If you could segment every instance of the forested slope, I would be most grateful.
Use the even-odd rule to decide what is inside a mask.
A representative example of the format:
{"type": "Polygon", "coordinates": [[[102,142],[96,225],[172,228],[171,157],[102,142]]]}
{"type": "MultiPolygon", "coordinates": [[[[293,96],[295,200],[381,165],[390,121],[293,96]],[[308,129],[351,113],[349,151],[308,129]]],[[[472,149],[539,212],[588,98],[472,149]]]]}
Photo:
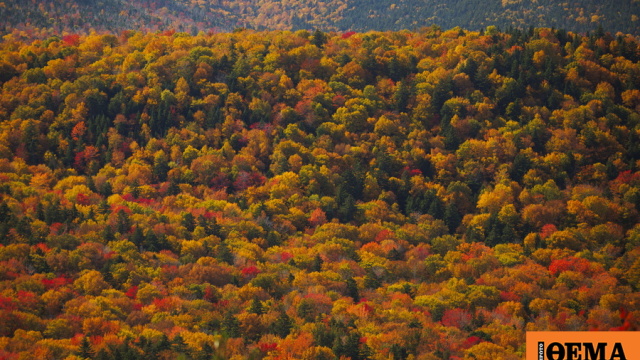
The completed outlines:
{"type": "Polygon", "coordinates": [[[227,31],[242,27],[255,29],[282,30],[315,29],[341,31],[357,31],[414,30],[433,25],[448,29],[458,26],[470,30],[480,30],[492,25],[505,29],[512,28],[527,29],[531,27],[553,27],[584,33],[601,28],[614,34],[618,32],[640,35],[640,2],[633,0],[608,1],[588,0],[572,1],[532,0],[424,0],[420,1],[410,0],[330,0],[326,1],[220,0],[107,0],[96,1],[76,0],[51,0],[37,1],[3,0],[0,4],[0,17],[4,21],[4,33],[24,31],[30,35],[44,37],[69,33],[80,33],[87,34],[91,31],[118,33],[124,30],[135,29],[152,32],[170,30],[188,32],[195,36],[198,32],[227,31]]]}
{"type": "Polygon", "coordinates": [[[26,41],[7,35],[0,44],[0,355],[3,359],[150,359],[334,358],[369,359],[522,359],[526,330],[638,330],[640,318],[640,75],[638,42],[633,36],[582,35],[547,29],[501,33],[490,27],[484,33],[428,28],[420,32],[328,33],[243,31],[207,35],[123,33],[117,35],[68,36],[26,41]]]}
{"type": "Polygon", "coordinates": [[[483,1],[469,0],[461,1],[451,0],[447,1],[433,0],[413,1],[409,0],[393,1],[381,1],[355,0],[349,3],[349,10],[344,13],[342,21],[337,22],[338,27],[357,30],[384,29],[398,30],[405,29],[417,29],[434,23],[446,29],[458,26],[472,30],[478,30],[494,24],[504,29],[511,27],[526,29],[530,27],[555,27],[580,32],[592,31],[601,26],[608,31],[639,34],[640,23],[638,19],[640,15],[640,4],[636,1],[592,1],[518,0],[493,0],[483,1]]]}

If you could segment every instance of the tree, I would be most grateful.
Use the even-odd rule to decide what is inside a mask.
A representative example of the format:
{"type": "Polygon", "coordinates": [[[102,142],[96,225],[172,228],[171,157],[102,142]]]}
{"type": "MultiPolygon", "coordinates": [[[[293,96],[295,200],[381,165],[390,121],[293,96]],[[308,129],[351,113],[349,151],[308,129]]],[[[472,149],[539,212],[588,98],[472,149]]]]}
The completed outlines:
{"type": "Polygon", "coordinates": [[[131,227],[131,222],[129,216],[124,209],[119,209],[117,213],[117,223],[116,228],[118,233],[123,234],[128,233],[131,227]]]}
{"type": "Polygon", "coordinates": [[[361,344],[361,336],[357,331],[353,331],[348,334],[344,340],[336,339],[336,343],[334,344],[333,351],[336,356],[343,356],[350,359],[355,360],[365,360],[370,359],[371,353],[371,349],[365,344],[361,344]]]}
{"type": "Polygon", "coordinates": [[[139,247],[143,244],[145,237],[141,227],[140,226],[136,226],[132,236],[131,235],[130,241],[134,244],[139,247]]]}
{"type": "Polygon", "coordinates": [[[395,107],[397,111],[402,112],[406,112],[408,108],[409,102],[411,95],[411,88],[405,82],[405,80],[397,82],[396,90],[393,96],[393,99],[395,103],[395,107]]]}
{"type": "Polygon", "coordinates": [[[92,354],[91,343],[90,345],[89,338],[85,336],[86,337],[83,337],[78,350],[76,354],[82,358],[91,358],[92,354]]]}
{"type": "Polygon", "coordinates": [[[165,153],[161,150],[160,150],[154,154],[153,176],[157,181],[162,182],[167,180],[167,174],[170,169],[168,162],[168,158],[165,153]]]}
{"type": "Polygon", "coordinates": [[[347,290],[347,295],[351,297],[354,301],[354,302],[358,302],[360,301],[360,297],[358,288],[357,284],[353,278],[349,278],[346,280],[347,290]]]}
{"type": "Polygon", "coordinates": [[[177,334],[176,334],[171,342],[171,349],[177,353],[180,354],[185,354],[187,351],[187,347],[181,334],[179,333],[177,334]]]}
{"type": "Polygon", "coordinates": [[[462,220],[462,217],[457,207],[454,203],[450,203],[446,206],[443,219],[445,223],[449,229],[450,233],[455,233],[462,220]]]}
{"type": "Polygon", "coordinates": [[[181,223],[185,228],[187,232],[192,232],[195,228],[196,224],[195,219],[192,213],[188,212],[187,212],[182,215],[182,219],[181,223]]]}
{"type": "Polygon", "coordinates": [[[284,339],[290,332],[293,326],[293,322],[291,318],[286,314],[283,310],[275,321],[273,325],[273,329],[274,333],[284,339]]]}
{"type": "Polygon", "coordinates": [[[240,328],[240,324],[237,318],[231,312],[227,312],[224,316],[221,327],[221,331],[222,335],[228,338],[236,338],[241,336],[240,328]]]}
{"type": "Polygon", "coordinates": [[[328,36],[325,33],[318,29],[316,29],[313,34],[310,42],[314,45],[320,48],[322,48],[327,41],[328,36]]]}
{"type": "Polygon", "coordinates": [[[216,257],[219,261],[224,262],[230,265],[233,265],[234,261],[234,255],[224,241],[218,247],[216,255],[216,257]]]}
{"type": "Polygon", "coordinates": [[[316,253],[316,255],[312,264],[311,270],[314,271],[318,272],[322,270],[322,266],[323,262],[322,258],[318,255],[316,253]]]}
{"type": "Polygon", "coordinates": [[[98,295],[104,290],[110,288],[109,284],[104,281],[103,275],[99,272],[95,270],[91,270],[86,272],[76,280],[74,282],[74,287],[79,291],[87,295],[98,295]]]}
{"type": "Polygon", "coordinates": [[[263,314],[264,310],[261,302],[258,298],[254,298],[248,311],[254,314],[260,315],[263,314]]]}

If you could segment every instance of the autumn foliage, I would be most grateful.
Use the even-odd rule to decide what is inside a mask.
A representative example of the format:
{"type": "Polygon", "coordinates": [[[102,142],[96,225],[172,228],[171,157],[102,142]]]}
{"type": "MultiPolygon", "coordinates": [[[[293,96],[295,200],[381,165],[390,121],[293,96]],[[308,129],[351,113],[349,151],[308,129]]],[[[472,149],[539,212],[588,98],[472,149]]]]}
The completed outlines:
{"type": "Polygon", "coordinates": [[[638,39],[620,34],[581,34],[549,29],[475,32],[429,28],[414,32],[239,32],[191,35],[179,32],[72,35],[24,40],[8,34],[0,44],[0,359],[82,359],[287,359],[522,359],[526,330],[638,330],[640,319],[640,82],[638,39]]]}

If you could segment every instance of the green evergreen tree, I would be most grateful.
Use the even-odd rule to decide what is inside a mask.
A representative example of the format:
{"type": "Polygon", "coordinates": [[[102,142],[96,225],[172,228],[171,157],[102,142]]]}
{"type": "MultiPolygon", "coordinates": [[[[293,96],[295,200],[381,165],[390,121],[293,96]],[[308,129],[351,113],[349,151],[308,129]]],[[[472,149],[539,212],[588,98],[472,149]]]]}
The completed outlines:
{"type": "Polygon", "coordinates": [[[81,341],[80,345],[77,352],[76,353],[78,356],[86,359],[90,359],[92,356],[92,350],[91,345],[87,336],[84,336],[81,341]]]}
{"type": "Polygon", "coordinates": [[[195,354],[194,359],[199,360],[209,360],[213,358],[214,353],[214,349],[207,343],[205,343],[202,347],[202,349],[195,354]]]}
{"type": "Polygon", "coordinates": [[[337,356],[344,356],[353,360],[359,360],[364,359],[361,357],[360,340],[361,337],[359,333],[353,331],[348,334],[341,347],[338,348],[338,352],[334,351],[337,356]]]}
{"type": "Polygon", "coordinates": [[[303,299],[298,306],[296,310],[298,315],[298,316],[304,319],[309,322],[313,322],[313,311],[314,309],[312,304],[307,299],[303,299]]]}
{"type": "Polygon", "coordinates": [[[411,92],[411,88],[404,80],[398,82],[396,89],[393,95],[393,99],[395,104],[395,109],[400,112],[407,112],[408,107],[410,99],[412,94],[411,92]]]}
{"type": "Polygon", "coordinates": [[[251,313],[257,314],[260,315],[264,313],[264,311],[262,303],[258,298],[254,298],[248,311],[251,313]]]}
{"type": "Polygon", "coordinates": [[[275,321],[273,325],[273,330],[275,334],[283,338],[285,338],[290,332],[293,326],[293,322],[291,318],[285,313],[287,312],[282,311],[279,316],[275,321]]]}
{"type": "Polygon", "coordinates": [[[362,343],[359,350],[358,358],[362,360],[370,360],[371,358],[374,354],[373,350],[365,343],[362,343]]]}
{"type": "Polygon", "coordinates": [[[520,182],[526,173],[531,169],[532,163],[528,156],[522,153],[518,153],[514,158],[510,172],[510,175],[513,180],[520,182]]]}
{"type": "Polygon", "coordinates": [[[313,34],[310,42],[319,48],[323,48],[324,45],[327,41],[328,35],[318,29],[316,29],[313,34]]]}
{"type": "Polygon", "coordinates": [[[393,360],[403,360],[407,359],[408,355],[409,355],[407,349],[404,347],[397,344],[393,344],[390,349],[390,352],[393,356],[393,360]]]}
{"type": "Polygon", "coordinates": [[[462,220],[462,216],[453,202],[451,202],[445,207],[444,217],[443,219],[448,228],[450,233],[455,233],[460,224],[462,220]]]}
{"type": "Polygon", "coordinates": [[[125,234],[130,230],[131,226],[131,222],[129,216],[123,209],[120,209],[117,214],[117,226],[116,224],[117,231],[121,234],[125,234]]]}
{"type": "Polygon", "coordinates": [[[130,239],[135,245],[139,247],[143,245],[145,238],[145,236],[140,226],[136,226],[134,231],[130,239]]]}
{"type": "Polygon", "coordinates": [[[505,224],[502,232],[501,243],[519,243],[521,242],[519,237],[513,226],[509,224],[505,224]]]}
{"type": "Polygon", "coordinates": [[[347,290],[347,296],[350,296],[356,303],[360,301],[360,297],[358,287],[356,282],[353,278],[349,278],[346,280],[347,290]]]}
{"type": "Polygon", "coordinates": [[[336,339],[336,334],[338,331],[338,326],[332,326],[334,321],[333,318],[330,322],[329,327],[323,323],[316,323],[312,330],[312,334],[314,338],[314,341],[319,345],[317,346],[333,347],[335,343],[336,339]]]}
{"type": "Polygon", "coordinates": [[[171,342],[171,349],[175,352],[179,354],[186,354],[187,350],[187,347],[182,336],[178,333],[171,342]]]}
{"type": "Polygon", "coordinates": [[[221,325],[221,329],[222,335],[228,338],[236,338],[241,336],[240,323],[233,313],[227,312],[224,317],[221,325]]]}
{"type": "Polygon", "coordinates": [[[110,360],[116,357],[110,355],[108,352],[108,351],[103,348],[92,358],[90,356],[90,359],[99,360],[110,360]]]}
{"type": "Polygon", "coordinates": [[[167,174],[170,169],[169,164],[168,157],[162,152],[154,156],[153,175],[157,181],[162,182],[167,181],[167,174]]]}
{"type": "Polygon", "coordinates": [[[317,272],[322,271],[322,266],[323,262],[321,257],[317,254],[314,258],[314,260],[312,264],[311,270],[317,272]]]}
{"type": "Polygon", "coordinates": [[[492,247],[498,244],[502,243],[502,236],[504,224],[499,220],[497,214],[493,213],[490,217],[488,222],[486,236],[485,240],[485,244],[492,247]]]}
{"type": "Polygon", "coordinates": [[[192,213],[188,212],[187,212],[182,215],[182,219],[181,224],[185,227],[186,231],[191,232],[195,229],[196,224],[195,219],[192,213]]]}
{"type": "Polygon", "coordinates": [[[225,242],[222,242],[218,247],[216,255],[216,257],[219,261],[224,262],[232,266],[234,262],[234,258],[233,254],[225,242]]]}
{"type": "Polygon", "coordinates": [[[198,218],[198,225],[204,228],[206,234],[209,236],[211,235],[220,236],[220,227],[217,222],[217,220],[214,216],[209,219],[202,215],[201,214],[198,218]]]}
{"type": "Polygon", "coordinates": [[[375,289],[379,288],[382,284],[382,282],[370,269],[365,276],[364,279],[364,287],[370,289],[375,289]]]}
{"type": "Polygon", "coordinates": [[[432,215],[434,218],[439,219],[443,219],[444,215],[444,206],[442,201],[439,197],[435,196],[431,202],[427,211],[427,214],[432,215]]]}

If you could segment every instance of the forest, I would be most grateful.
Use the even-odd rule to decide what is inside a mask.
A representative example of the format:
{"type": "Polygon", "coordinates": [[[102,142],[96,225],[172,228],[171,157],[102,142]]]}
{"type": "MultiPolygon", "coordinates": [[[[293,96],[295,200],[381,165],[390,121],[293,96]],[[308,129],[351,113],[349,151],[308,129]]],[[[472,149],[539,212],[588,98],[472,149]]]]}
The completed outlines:
{"type": "Polygon", "coordinates": [[[470,30],[479,31],[493,25],[502,29],[538,27],[556,28],[582,33],[601,28],[607,32],[640,35],[640,0],[601,1],[597,0],[568,0],[564,1],[544,0],[386,0],[290,0],[284,1],[266,0],[36,0],[1,0],[0,5],[0,35],[8,34],[25,35],[27,39],[37,37],[42,39],[67,33],[90,34],[92,29],[102,33],[117,34],[124,30],[137,29],[148,33],[170,29],[195,35],[201,32],[228,32],[238,28],[261,30],[313,30],[349,32],[417,30],[434,25],[447,29],[458,26],[470,30]]]}
{"type": "Polygon", "coordinates": [[[501,31],[492,25],[480,31],[431,27],[415,31],[380,32],[264,31],[241,29],[228,33],[138,32],[71,34],[42,38],[8,33],[0,44],[0,359],[352,359],[484,359],[523,359],[526,330],[640,330],[640,48],[637,37],[600,31],[584,34],[549,28],[501,31]]]}

